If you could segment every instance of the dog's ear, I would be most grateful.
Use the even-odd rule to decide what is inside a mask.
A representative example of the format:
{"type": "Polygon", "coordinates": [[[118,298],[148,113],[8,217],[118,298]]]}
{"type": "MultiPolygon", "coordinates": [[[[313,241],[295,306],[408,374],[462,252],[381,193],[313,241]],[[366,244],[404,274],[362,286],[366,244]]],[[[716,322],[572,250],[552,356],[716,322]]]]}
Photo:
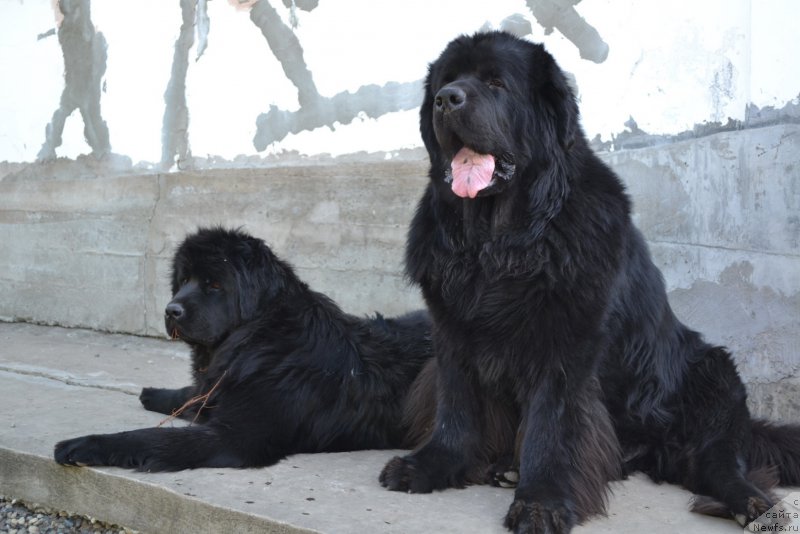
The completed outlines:
{"type": "Polygon", "coordinates": [[[242,264],[236,266],[236,281],[240,316],[243,321],[252,320],[264,305],[268,306],[268,301],[275,298],[284,288],[285,275],[281,272],[282,268],[279,261],[265,243],[259,239],[251,238],[242,242],[236,254],[242,264]]]}
{"type": "Polygon", "coordinates": [[[239,311],[241,321],[246,322],[253,319],[258,309],[262,294],[259,287],[259,280],[253,274],[251,270],[246,268],[237,269],[236,276],[236,293],[238,301],[239,311]]]}
{"type": "Polygon", "coordinates": [[[420,132],[425,146],[429,154],[431,161],[435,161],[435,157],[440,153],[433,126],[433,108],[434,100],[433,89],[431,85],[431,80],[432,76],[431,67],[429,67],[429,71],[424,86],[424,95],[422,104],[420,110],[420,132]]]}
{"type": "Polygon", "coordinates": [[[242,321],[249,321],[256,315],[264,290],[264,280],[260,272],[263,268],[261,259],[257,253],[257,247],[251,238],[241,242],[237,248],[235,256],[241,264],[236,265],[237,294],[239,303],[239,312],[242,321]]]}
{"type": "Polygon", "coordinates": [[[532,120],[535,134],[534,138],[543,152],[540,156],[546,161],[537,179],[530,184],[531,190],[529,194],[530,213],[542,214],[531,227],[531,232],[536,235],[544,231],[547,224],[560,210],[570,191],[569,173],[565,167],[569,152],[582,134],[580,130],[578,108],[572,91],[565,76],[551,55],[540,45],[534,45],[529,67],[530,77],[532,120]]]}
{"type": "Polygon", "coordinates": [[[556,71],[553,76],[553,82],[544,86],[544,96],[550,103],[555,112],[557,134],[560,146],[566,150],[571,148],[579,134],[579,110],[572,90],[564,74],[559,68],[555,67],[556,71]]]}
{"type": "Polygon", "coordinates": [[[580,134],[579,111],[572,88],[566,76],[550,54],[541,45],[537,45],[532,56],[531,72],[535,79],[531,82],[535,89],[533,98],[544,105],[545,114],[549,117],[552,123],[552,132],[559,146],[566,150],[570,149],[580,134]]]}

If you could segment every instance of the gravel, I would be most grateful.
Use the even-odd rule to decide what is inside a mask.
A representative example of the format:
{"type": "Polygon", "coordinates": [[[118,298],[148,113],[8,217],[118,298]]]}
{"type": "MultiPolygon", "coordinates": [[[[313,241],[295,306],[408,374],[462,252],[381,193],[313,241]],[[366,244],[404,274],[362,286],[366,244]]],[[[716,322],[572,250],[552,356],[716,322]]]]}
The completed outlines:
{"type": "Polygon", "coordinates": [[[137,531],[103,522],[93,518],[52,510],[35,504],[25,503],[16,499],[11,499],[0,495],[0,533],[17,534],[70,534],[74,533],[87,534],[137,534],[137,531]]]}

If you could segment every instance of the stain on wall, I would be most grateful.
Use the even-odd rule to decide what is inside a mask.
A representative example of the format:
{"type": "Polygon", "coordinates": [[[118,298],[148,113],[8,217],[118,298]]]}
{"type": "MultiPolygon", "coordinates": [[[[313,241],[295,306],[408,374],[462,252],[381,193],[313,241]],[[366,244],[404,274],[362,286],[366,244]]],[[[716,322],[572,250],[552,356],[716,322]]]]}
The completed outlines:
{"type": "MultiPolygon", "coordinates": [[[[620,132],[607,141],[601,141],[599,136],[592,140],[592,148],[599,152],[610,152],[627,149],[636,149],[674,143],[692,139],[697,139],[724,132],[729,132],[780,124],[800,124],[800,93],[795,100],[788,102],[782,107],[765,106],[761,108],[751,103],[746,106],[744,120],[737,120],[730,118],[725,122],[718,122],[712,121],[695,124],[692,129],[672,134],[651,134],[641,129],[634,118],[630,117],[624,124],[627,129],[620,132]]],[[[715,101],[720,101],[715,96],[715,101]]]]}
{"type": "Polygon", "coordinates": [[[401,83],[391,82],[383,86],[373,85],[362,86],[355,93],[341,92],[330,98],[321,96],[303,57],[303,49],[299,40],[289,27],[283,23],[277,11],[266,0],[262,0],[253,5],[250,14],[251,20],[261,31],[274,55],[279,61],[287,77],[297,89],[300,110],[294,112],[282,110],[274,106],[257,118],[257,131],[252,141],[257,151],[264,151],[270,143],[282,140],[286,135],[325,126],[333,128],[336,123],[347,124],[362,114],[367,117],[376,118],[389,112],[414,109],[421,100],[421,82],[401,83]]]}
{"type": "Polygon", "coordinates": [[[45,141],[36,158],[40,161],[53,160],[56,156],[56,148],[62,144],[62,136],[67,118],[77,109],[84,121],[84,135],[92,150],[92,155],[101,158],[111,151],[108,127],[102,117],[100,104],[102,87],[102,78],[106,71],[107,51],[107,43],[102,33],[96,31],[91,19],[90,0],[59,0],[57,8],[63,16],[57,33],[64,60],[64,86],[59,105],[46,128],[45,141]]]}
{"type": "Polygon", "coordinates": [[[200,59],[208,44],[208,36],[210,29],[210,20],[208,12],[207,0],[197,0],[197,5],[196,30],[198,42],[196,56],[196,61],[200,59]]]}
{"type": "MultiPolygon", "coordinates": [[[[345,138],[367,120],[414,109],[420,100],[420,80],[425,64],[440,47],[414,47],[414,39],[431,40],[421,22],[435,20],[441,36],[474,31],[485,21],[484,28],[498,27],[545,43],[563,65],[574,71],[585,112],[584,123],[602,150],[639,147],[741,128],[749,96],[759,96],[758,103],[786,104],[786,90],[774,91],[777,81],[793,87],[798,76],[771,74],[788,71],[785,58],[768,56],[767,51],[787,49],[780,44],[793,38],[779,25],[799,8],[784,0],[771,7],[742,0],[726,3],[716,0],[697,6],[689,21],[679,7],[664,6],[656,15],[637,4],[624,6],[609,0],[528,0],[521,2],[458,4],[451,0],[425,6],[419,1],[384,6],[385,14],[414,14],[404,20],[420,20],[420,28],[409,28],[402,38],[383,36],[391,17],[377,17],[381,11],[363,0],[346,0],[320,8],[318,0],[236,0],[208,5],[207,0],[143,0],[142,9],[158,10],[161,35],[170,35],[147,53],[162,55],[157,78],[136,64],[128,72],[140,69],[142,82],[158,80],[157,95],[165,101],[165,110],[154,104],[152,90],[138,104],[156,110],[146,128],[119,124],[122,101],[102,92],[109,39],[112,44],[108,60],[111,72],[119,73],[120,51],[129,49],[138,37],[120,36],[119,25],[109,24],[111,11],[105,2],[94,5],[105,34],[94,29],[89,0],[53,0],[60,10],[72,13],[58,29],[39,33],[40,40],[58,32],[68,83],[47,129],[39,160],[52,159],[62,142],[63,123],[72,111],[79,108],[87,125],[85,135],[93,155],[104,155],[111,147],[97,96],[102,96],[106,114],[112,105],[111,134],[129,155],[133,136],[160,139],[160,150],[150,141],[137,143],[151,155],[132,155],[134,161],[153,162],[165,169],[205,164],[192,151],[228,160],[259,152],[346,153],[347,148],[328,149],[329,130],[337,129],[337,139],[345,138]],[[319,65],[321,19],[341,29],[341,40],[371,38],[366,44],[389,53],[404,52],[391,58],[418,61],[419,69],[394,76],[381,73],[374,83],[368,77],[351,86],[344,80],[330,83],[338,68],[319,65]],[[264,82],[252,72],[281,72],[273,85],[244,85],[235,75],[209,86],[208,67],[202,66],[205,87],[196,86],[190,99],[186,96],[187,71],[206,55],[212,19],[233,11],[227,3],[241,11],[233,35],[231,22],[219,36],[243,80],[264,82]],[[219,124],[207,94],[240,91],[250,106],[233,105],[238,115],[219,132],[238,132],[225,137],[225,151],[216,152],[213,135],[203,133],[190,145],[191,116],[203,116],[202,125],[219,124]],[[626,110],[641,129],[622,130],[626,110]],[[369,6],[369,19],[353,18],[354,8],[369,6]],[[309,21],[318,33],[302,31],[309,21]],[[237,49],[230,42],[246,43],[247,48],[237,49]],[[186,9],[194,10],[194,17],[186,17],[186,9]],[[298,106],[291,105],[293,89],[298,106]],[[162,131],[151,131],[156,121],[162,131]],[[470,20],[459,27],[455,20],[470,20]]],[[[390,145],[399,128],[381,130],[388,142],[373,143],[374,135],[364,144],[386,150],[415,145],[419,138],[406,113],[402,128],[403,141],[390,145]]],[[[63,151],[75,155],[75,133],[69,126],[63,151]]],[[[6,153],[25,153],[32,141],[16,141],[6,153]]],[[[117,96],[121,84],[132,85],[115,73],[108,76],[117,96]]],[[[17,40],[0,40],[0,52],[19,49],[17,40]]],[[[354,59],[331,56],[329,65],[355,63],[354,59]]],[[[8,14],[12,15],[38,10],[30,3],[8,14]]],[[[376,149],[354,146],[353,152],[376,149]]],[[[390,116],[380,123],[396,121],[390,116]]],[[[42,143],[37,131],[35,144],[42,143]]]]}
{"type": "Polygon", "coordinates": [[[173,164],[177,164],[178,168],[184,168],[191,157],[189,141],[189,111],[186,100],[186,79],[189,66],[189,57],[190,51],[195,41],[195,24],[197,16],[197,0],[180,0],[182,19],[179,36],[175,42],[171,76],[164,95],[165,108],[162,132],[162,149],[161,166],[166,169],[171,168],[173,164]]]}
{"type": "MultiPolygon", "coordinates": [[[[260,152],[289,135],[324,127],[330,128],[351,123],[357,119],[378,118],[388,113],[415,109],[421,101],[423,80],[362,85],[355,92],[343,91],[329,97],[320,94],[311,71],[304,60],[303,47],[293,28],[297,23],[296,9],[312,12],[318,5],[317,0],[283,0],[283,4],[290,9],[290,27],[268,0],[228,0],[238,10],[249,10],[250,19],[263,36],[270,51],[278,61],[286,77],[296,89],[299,109],[291,111],[273,105],[255,118],[256,128],[252,146],[260,152]]],[[[94,155],[101,156],[111,151],[108,129],[100,114],[100,90],[106,65],[107,45],[102,33],[95,31],[90,14],[91,0],[60,0],[58,8],[63,17],[58,34],[65,61],[65,87],[60,106],[47,128],[46,140],[39,155],[40,160],[53,159],[60,144],[65,120],[73,110],[79,109],[86,125],[85,135],[94,155]]],[[[196,48],[195,61],[199,61],[207,48],[211,23],[206,0],[180,0],[181,24],[174,46],[171,73],[164,95],[165,106],[162,123],[160,168],[186,168],[191,165],[192,157],[189,135],[190,111],[187,101],[186,88],[191,49],[196,48]]],[[[529,0],[527,4],[531,13],[548,34],[557,29],[576,46],[582,58],[598,63],[607,59],[608,47],[599,34],[573,7],[581,0],[529,0]]],[[[498,27],[521,36],[531,35],[532,26],[524,14],[516,13],[505,18],[498,27]]]]}
{"type": "Polygon", "coordinates": [[[598,31],[583,18],[577,11],[574,6],[579,4],[582,0],[526,0],[527,5],[539,23],[544,27],[547,35],[556,29],[578,48],[581,58],[597,63],[603,63],[608,56],[609,46],[603,40],[598,31]]]}

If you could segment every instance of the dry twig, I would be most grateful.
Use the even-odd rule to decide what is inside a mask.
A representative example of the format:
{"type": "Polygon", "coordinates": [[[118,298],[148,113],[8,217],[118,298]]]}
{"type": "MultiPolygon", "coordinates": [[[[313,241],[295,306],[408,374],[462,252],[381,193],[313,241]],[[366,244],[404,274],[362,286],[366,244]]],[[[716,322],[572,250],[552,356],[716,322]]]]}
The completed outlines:
{"type": "Polygon", "coordinates": [[[224,378],[227,372],[226,369],[221,375],[214,385],[207,393],[193,397],[187,401],[180,407],[174,410],[172,414],[161,421],[157,426],[159,427],[173,420],[178,417],[189,408],[201,402],[202,403],[191,422],[192,424],[196,422],[202,410],[206,408],[208,402],[211,396],[218,387],[224,378]]]}

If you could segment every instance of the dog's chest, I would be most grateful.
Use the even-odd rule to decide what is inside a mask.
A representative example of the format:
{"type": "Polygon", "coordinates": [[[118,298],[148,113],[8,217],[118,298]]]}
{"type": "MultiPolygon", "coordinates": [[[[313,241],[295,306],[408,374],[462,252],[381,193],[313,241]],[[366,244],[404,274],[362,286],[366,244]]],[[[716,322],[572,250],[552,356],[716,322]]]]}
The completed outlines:
{"type": "Polygon", "coordinates": [[[543,256],[531,250],[516,250],[497,247],[493,250],[490,242],[483,246],[434,252],[423,291],[430,305],[450,318],[470,322],[495,321],[502,317],[525,311],[531,312],[530,307],[536,300],[536,294],[547,290],[551,278],[546,264],[541,261],[543,256]]]}

